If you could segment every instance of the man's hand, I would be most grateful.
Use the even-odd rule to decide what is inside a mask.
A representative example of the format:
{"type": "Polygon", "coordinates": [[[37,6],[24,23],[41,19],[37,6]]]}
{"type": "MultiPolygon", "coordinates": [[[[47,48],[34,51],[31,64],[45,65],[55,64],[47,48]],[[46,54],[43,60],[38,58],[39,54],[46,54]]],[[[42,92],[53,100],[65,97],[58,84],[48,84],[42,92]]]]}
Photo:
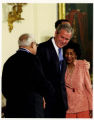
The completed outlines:
{"type": "Polygon", "coordinates": [[[44,96],[43,98],[43,106],[44,110],[46,108],[46,104],[44,96]]]}

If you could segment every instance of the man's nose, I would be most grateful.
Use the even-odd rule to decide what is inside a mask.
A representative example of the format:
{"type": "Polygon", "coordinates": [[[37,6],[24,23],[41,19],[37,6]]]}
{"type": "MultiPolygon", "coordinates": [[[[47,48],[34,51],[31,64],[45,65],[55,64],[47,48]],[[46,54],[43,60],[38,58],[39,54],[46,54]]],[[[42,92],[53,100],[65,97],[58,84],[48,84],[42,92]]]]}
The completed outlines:
{"type": "Polygon", "coordinates": [[[64,44],[66,41],[64,37],[63,40],[64,44]]]}
{"type": "Polygon", "coordinates": [[[70,56],[72,55],[68,54],[68,58],[72,57],[70,56]]]}

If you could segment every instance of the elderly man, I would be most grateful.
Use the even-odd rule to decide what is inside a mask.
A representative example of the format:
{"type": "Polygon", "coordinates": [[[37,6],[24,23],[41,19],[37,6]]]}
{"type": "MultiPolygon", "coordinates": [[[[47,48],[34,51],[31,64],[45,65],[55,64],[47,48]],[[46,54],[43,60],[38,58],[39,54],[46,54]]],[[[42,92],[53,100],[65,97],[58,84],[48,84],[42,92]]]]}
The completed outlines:
{"type": "Polygon", "coordinates": [[[65,84],[65,77],[66,65],[65,61],[63,57],[63,52],[61,48],[62,48],[66,45],[67,45],[71,38],[73,33],[73,30],[70,24],[65,23],[58,25],[58,26],[55,32],[55,36],[49,40],[43,43],[39,44],[38,50],[38,54],[40,58],[43,68],[45,75],[47,79],[52,85],[54,89],[55,93],[53,97],[51,99],[49,95],[46,99],[46,105],[45,114],[47,118],[64,118],[66,114],[66,110],[68,109],[67,102],[67,98],[65,84]]]}
{"type": "Polygon", "coordinates": [[[8,118],[35,118],[35,117],[39,118],[44,117],[43,101],[43,97],[46,95],[47,96],[52,93],[53,95],[53,89],[48,81],[46,80],[42,70],[40,62],[37,56],[36,55],[37,47],[35,42],[32,37],[28,34],[24,34],[20,36],[19,39],[18,44],[19,42],[19,48],[17,52],[12,56],[8,59],[4,65],[2,76],[2,92],[5,97],[7,101],[6,106],[5,117],[8,118]]]}

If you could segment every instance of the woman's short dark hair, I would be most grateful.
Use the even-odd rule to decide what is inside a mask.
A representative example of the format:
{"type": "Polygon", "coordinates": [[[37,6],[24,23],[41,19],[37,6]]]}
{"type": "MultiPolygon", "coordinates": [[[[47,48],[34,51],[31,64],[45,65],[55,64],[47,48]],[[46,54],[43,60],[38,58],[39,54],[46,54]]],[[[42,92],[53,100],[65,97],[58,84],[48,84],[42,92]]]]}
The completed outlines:
{"type": "Polygon", "coordinates": [[[65,54],[66,50],[70,48],[71,49],[73,49],[77,56],[77,59],[80,59],[81,57],[81,52],[80,45],[79,44],[72,41],[72,40],[63,48],[64,52],[64,56],[65,58],[65,54]]]}
{"type": "Polygon", "coordinates": [[[58,26],[63,22],[70,22],[66,19],[59,19],[61,20],[57,20],[55,23],[55,28],[56,30],[58,26]]]}

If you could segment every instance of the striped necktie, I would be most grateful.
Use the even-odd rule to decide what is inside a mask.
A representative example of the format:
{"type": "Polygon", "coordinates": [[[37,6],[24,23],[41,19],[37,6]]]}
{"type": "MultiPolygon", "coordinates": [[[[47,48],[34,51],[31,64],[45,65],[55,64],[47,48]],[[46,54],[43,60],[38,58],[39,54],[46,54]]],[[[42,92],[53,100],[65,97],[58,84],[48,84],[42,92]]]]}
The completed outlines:
{"type": "Polygon", "coordinates": [[[63,59],[62,50],[60,47],[58,50],[58,54],[59,60],[60,69],[61,71],[62,63],[63,59]]]}

